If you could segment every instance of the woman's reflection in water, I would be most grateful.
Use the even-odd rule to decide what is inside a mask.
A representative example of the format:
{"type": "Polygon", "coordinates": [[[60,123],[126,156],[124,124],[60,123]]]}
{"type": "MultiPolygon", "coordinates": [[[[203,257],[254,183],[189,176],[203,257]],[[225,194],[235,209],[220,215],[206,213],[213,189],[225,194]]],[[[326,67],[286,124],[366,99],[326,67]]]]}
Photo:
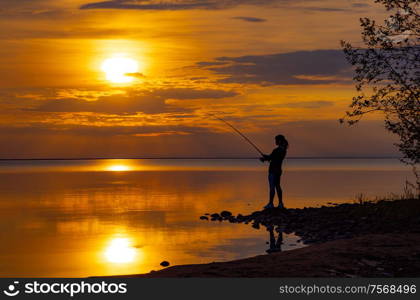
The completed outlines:
{"type": "Polygon", "coordinates": [[[269,231],[269,249],[266,250],[267,253],[281,252],[282,251],[281,246],[283,242],[283,233],[280,228],[281,227],[273,228],[275,227],[271,225],[267,227],[267,231],[269,231]],[[278,233],[277,240],[275,236],[275,231],[279,232],[278,233]]]}

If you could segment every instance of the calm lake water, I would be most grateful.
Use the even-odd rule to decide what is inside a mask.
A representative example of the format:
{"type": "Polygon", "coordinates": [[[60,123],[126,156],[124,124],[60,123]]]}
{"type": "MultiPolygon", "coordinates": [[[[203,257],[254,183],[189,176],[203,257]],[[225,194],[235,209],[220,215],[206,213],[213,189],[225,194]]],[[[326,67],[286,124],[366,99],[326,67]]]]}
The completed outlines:
{"type": "MultiPolygon", "coordinates": [[[[260,209],[267,201],[266,165],[251,159],[183,160],[98,160],[0,161],[0,277],[19,277],[41,276],[74,277],[142,273],[160,269],[160,262],[167,260],[173,265],[222,261],[263,254],[268,248],[269,233],[263,229],[257,230],[248,225],[202,221],[198,218],[205,213],[225,210],[244,214],[260,209]]],[[[286,207],[294,208],[352,201],[362,192],[368,197],[385,196],[390,193],[401,193],[406,179],[411,179],[410,170],[396,159],[290,159],[285,162],[285,171],[282,180],[286,207]]],[[[282,250],[289,250],[300,246],[295,235],[284,235],[282,250]]]]}

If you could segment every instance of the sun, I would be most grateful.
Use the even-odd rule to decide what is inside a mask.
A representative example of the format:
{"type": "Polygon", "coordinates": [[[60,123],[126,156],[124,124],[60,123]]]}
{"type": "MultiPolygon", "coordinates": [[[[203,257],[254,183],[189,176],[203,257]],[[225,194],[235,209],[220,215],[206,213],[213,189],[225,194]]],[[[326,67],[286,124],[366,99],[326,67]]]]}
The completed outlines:
{"type": "Polygon", "coordinates": [[[101,66],[101,69],[105,74],[106,79],[112,83],[123,84],[132,82],[135,78],[127,74],[134,73],[139,73],[139,63],[134,59],[127,57],[112,57],[104,60],[101,66]]]}

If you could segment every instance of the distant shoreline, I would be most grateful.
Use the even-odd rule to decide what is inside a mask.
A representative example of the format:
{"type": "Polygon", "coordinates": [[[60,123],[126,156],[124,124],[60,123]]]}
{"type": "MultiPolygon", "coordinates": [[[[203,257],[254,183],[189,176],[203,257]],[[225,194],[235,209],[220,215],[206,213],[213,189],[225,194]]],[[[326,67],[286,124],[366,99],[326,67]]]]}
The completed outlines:
{"type": "MultiPolygon", "coordinates": [[[[103,157],[87,157],[83,158],[0,158],[0,161],[52,161],[65,160],[69,161],[80,160],[114,160],[133,159],[140,160],[138,159],[157,160],[242,160],[257,159],[260,157],[119,157],[115,158],[103,157]]],[[[364,157],[355,157],[345,156],[343,157],[288,157],[287,160],[304,159],[365,159],[401,159],[401,157],[364,157]]]]}

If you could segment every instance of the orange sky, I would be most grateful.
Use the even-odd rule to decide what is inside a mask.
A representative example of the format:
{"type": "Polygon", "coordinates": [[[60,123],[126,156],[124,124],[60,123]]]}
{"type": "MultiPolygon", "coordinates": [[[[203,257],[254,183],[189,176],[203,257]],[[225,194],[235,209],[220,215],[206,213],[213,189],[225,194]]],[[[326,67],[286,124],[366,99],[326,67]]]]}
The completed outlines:
{"type": "Polygon", "coordinates": [[[355,92],[351,79],[352,73],[339,48],[339,40],[344,39],[360,44],[359,17],[368,16],[381,20],[384,16],[383,9],[373,4],[371,0],[326,0],[300,1],[278,0],[172,0],[160,1],[30,0],[4,0],[0,12],[1,39],[0,58],[0,157],[63,157],[254,156],[255,152],[220,122],[206,117],[208,112],[217,112],[251,137],[266,151],[271,151],[273,134],[283,133],[290,139],[290,156],[388,156],[397,154],[392,144],[394,138],[383,129],[379,116],[373,116],[352,129],[339,125],[337,119],[341,117],[355,92]],[[139,67],[124,85],[112,82],[103,71],[103,62],[112,57],[124,57],[135,61],[139,67]]]}

